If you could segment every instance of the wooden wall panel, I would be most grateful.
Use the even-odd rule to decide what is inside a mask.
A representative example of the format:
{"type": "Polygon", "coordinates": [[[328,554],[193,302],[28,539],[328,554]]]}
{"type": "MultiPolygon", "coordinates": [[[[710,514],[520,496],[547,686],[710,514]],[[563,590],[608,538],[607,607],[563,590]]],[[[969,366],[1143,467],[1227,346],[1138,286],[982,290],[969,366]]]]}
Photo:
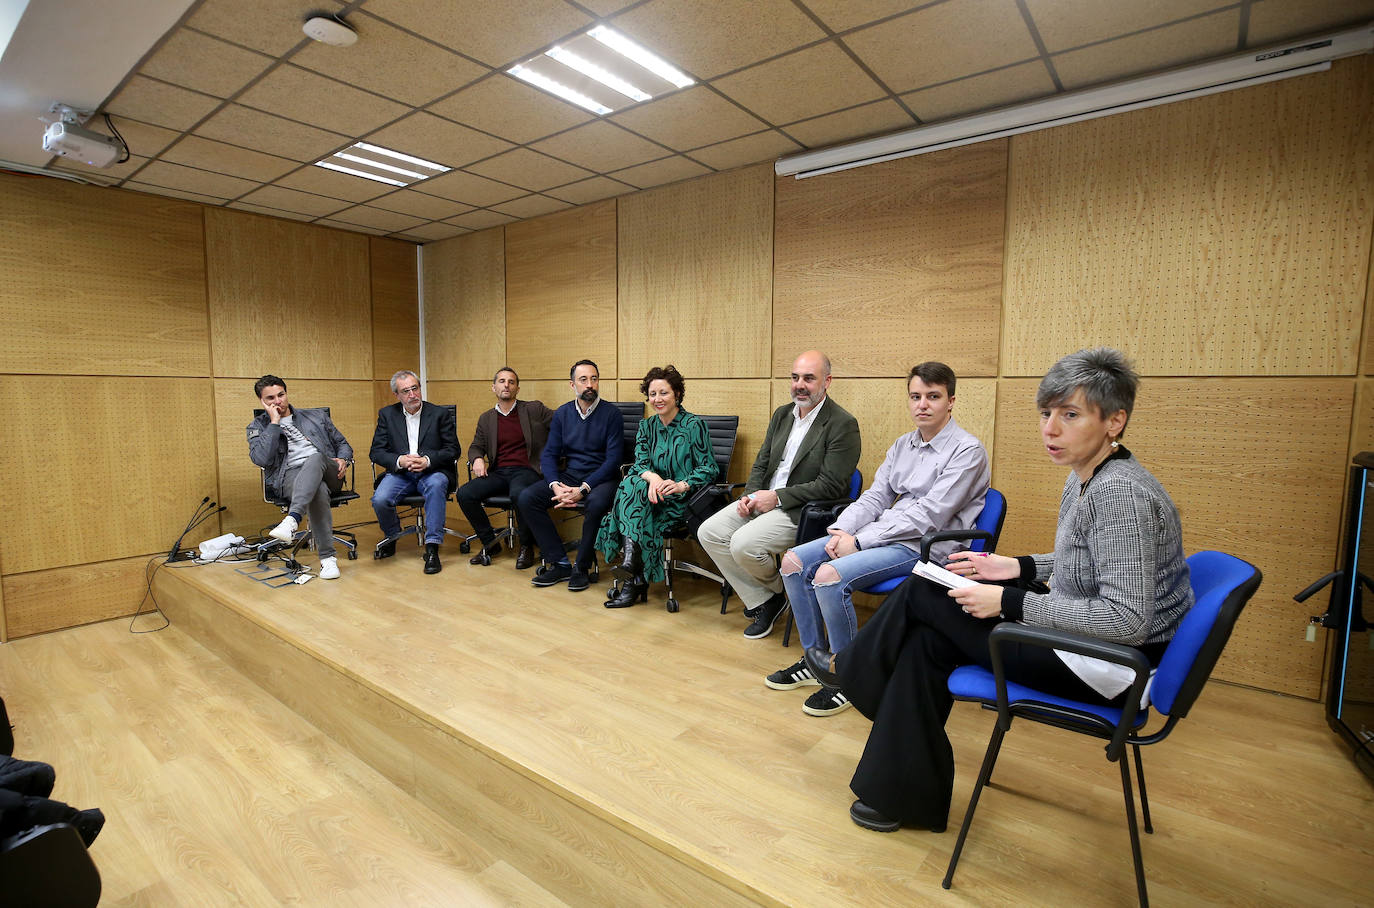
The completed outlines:
{"type": "Polygon", "coordinates": [[[773,182],[771,166],[759,165],[627,196],[619,200],[618,262],[620,294],[618,317],[619,367],[624,377],[642,376],[651,366],[672,362],[686,375],[713,378],[767,377],[769,364],[773,268],[773,182]]]}
{"type": "Polygon", "coordinates": [[[0,348],[0,372],[53,374],[208,375],[210,370],[206,308],[204,239],[200,206],[167,198],[6,174],[0,176],[0,318],[6,341],[0,348]]]}
{"type": "Polygon", "coordinates": [[[786,376],[797,353],[821,344],[833,359],[837,374],[848,376],[904,376],[912,364],[929,358],[947,362],[959,376],[996,376],[997,369],[1006,203],[1007,140],[997,140],[803,180],[778,177],[772,374],[786,376]]]}
{"type": "Polygon", "coordinates": [[[402,241],[372,237],[368,241],[370,260],[372,300],[373,378],[387,380],[398,370],[407,369],[418,372],[420,367],[417,245],[402,241]]]}
{"type": "Polygon", "coordinates": [[[1374,451],[1374,380],[1362,379],[1355,382],[1355,400],[1351,447],[1349,452],[1352,457],[1359,452],[1374,451]]]}
{"type": "Polygon", "coordinates": [[[616,259],[616,201],[609,200],[509,225],[506,229],[506,330],[508,363],[527,379],[553,379],[565,374],[571,362],[584,357],[596,362],[603,377],[617,376],[616,336],[617,286],[616,259]]]}
{"type": "MultiPolygon", "coordinates": [[[[1264,584],[1239,623],[1216,674],[1219,678],[1301,696],[1316,697],[1320,688],[1321,648],[1303,641],[1309,607],[1293,603],[1291,594],[1331,569],[1336,554],[1353,398],[1350,381],[1335,379],[1196,379],[1146,379],[1124,442],[1161,481],[1178,506],[1183,521],[1185,553],[1207,548],[1222,550],[1254,562],[1265,574],[1264,584]],[[1295,423],[1293,401],[1300,401],[1300,415],[1295,423]]],[[[1008,496],[1009,510],[1001,548],[1007,554],[1051,551],[1059,497],[1067,471],[1050,463],[1042,449],[1034,406],[1035,380],[1005,380],[999,386],[998,435],[994,479],[1008,496]]]]}
{"type": "MultiPolygon", "coordinates": [[[[149,556],[142,555],[133,558],[105,561],[4,576],[0,585],[4,592],[8,629],[11,639],[132,614],[138,609],[146,590],[146,573],[149,569],[149,556]]],[[[155,627],[161,623],[160,617],[153,613],[139,628],[155,627]]],[[[169,549],[175,536],[166,542],[169,549]]],[[[200,540],[218,534],[208,533],[200,540]]],[[[167,567],[163,570],[183,569],[167,567]]]]}
{"type": "Polygon", "coordinates": [[[422,260],[427,380],[489,380],[495,370],[506,364],[504,232],[500,227],[424,245],[422,260]]]}
{"type": "Polygon", "coordinates": [[[9,509],[0,531],[6,571],[12,574],[130,556],[169,548],[202,496],[215,494],[215,456],[207,441],[212,438],[212,403],[209,379],[0,375],[0,412],[25,415],[9,422],[6,445],[0,448],[0,497],[9,509]],[[35,483],[35,469],[51,481],[35,483]]]}
{"type": "Polygon", "coordinates": [[[1374,376],[1374,238],[1371,242],[1369,271],[1366,281],[1366,292],[1364,322],[1365,331],[1362,346],[1363,366],[1361,370],[1365,376],[1374,376]]]}
{"type": "MultiPolygon", "coordinates": [[[[222,514],[223,530],[247,537],[276,524],[281,518],[280,510],[262,500],[261,470],[249,460],[245,429],[253,417],[253,410],[262,406],[252,393],[252,381],[218,378],[213,382],[218,446],[219,502],[229,508],[222,514]]],[[[335,523],[357,523],[374,519],[368,500],[371,494],[372,473],[368,455],[376,422],[375,383],[371,381],[305,380],[287,379],[289,400],[296,407],[330,407],[332,420],[354,450],[356,487],[363,499],[336,510],[335,523]]]]}
{"type": "Polygon", "coordinates": [[[368,379],[372,378],[372,326],[368,258],[368,236],[245,213],[216,209],[205,209],[208,276],[215,376],[256,377],[268,372],[287,378],[339,378],[368,379]]]}
{"type": "Polygon", "coordinates": [[[1374,202],[1374,121],[1367,113],[1374,90],[1374,58],[1341,60],[1328,72],[1019,136],[1012,139],[1002,375],[1039,376],[1062,354],[1103,343],[1131,351],[1143,375],[1352,374],[1356,368],[1374,202]]]}

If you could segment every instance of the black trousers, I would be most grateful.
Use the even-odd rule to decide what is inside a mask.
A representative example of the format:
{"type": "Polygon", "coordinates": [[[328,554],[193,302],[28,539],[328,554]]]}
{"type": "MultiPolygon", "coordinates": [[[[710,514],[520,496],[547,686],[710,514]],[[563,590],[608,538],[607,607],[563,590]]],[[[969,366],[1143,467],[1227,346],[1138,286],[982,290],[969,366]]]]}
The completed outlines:
{"type": "MultiPolygon", "coordinates": [[[[959,665],[976,664],[991,669],[987,638],[1000,619],[977,619],[964,613],[943,587],[915,576],[897,588],[834,661],[845,693],[858,710],[874,723],[850,786],[857,798],[888,817],[919,828],[943,830],[947,823],[954,778],[952,747],[943,727],[954,703],[946,688],[949,674],[959,665]]],[[[1103,697],[1079,679],[1051,650],[1021,645],[1002,649],[1007,678],[1049,693],[1079,700],[1105,702],[1103,697]]]]}
{"type": "MultiPolygon", "coordinates": [[[[508,495],[514,506],[524,489],[542,478],[540,472],[528,467],[499,467],[489,470],[486,476],[473,478],[460,487],[455,497],[461,510],[484,545],[490,544],[496,536],[490,520],[481,503],[487,497],[498,495],[508,495]]],[[[516,520],[520,545],[533,545],[534,537],[523,520],[516,520]]]]}
{"type": "MultiPolygon", "coordinates": [[[[518,502],[518,510],[521,523],[529,528],[539,545],[543,561],[555,565],[565,559],[565,549],[551,513],[553,497],[547,482],[542,479],[522,491],[518,502]]],[[[594,486],[583,502],[585,506],[581,538],[577,549],[576,566],[586,572],[595,561],[594,543],[601,521],[611,508],[618,482],[610,481],[594,486]]],[[[582,481],[571,477],[562,477],[559,481],[572,486],[580,485],[582,481]]]]}

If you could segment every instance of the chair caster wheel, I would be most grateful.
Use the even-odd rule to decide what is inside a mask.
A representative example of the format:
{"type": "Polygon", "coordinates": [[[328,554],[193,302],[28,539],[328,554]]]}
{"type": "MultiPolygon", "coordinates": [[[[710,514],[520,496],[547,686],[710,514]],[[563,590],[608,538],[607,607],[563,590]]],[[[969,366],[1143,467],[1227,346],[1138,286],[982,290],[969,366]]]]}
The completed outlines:
{"type": "Polygon", "coordinates": [[[471,550],[471,546],[469,542],[464,541],[459,544],[460,553],[465,554],[469,554],[471,550]]]}
{"type": "Polygon", "coordinates": [[[348,560],[357,560],[357,554],[355,550],[350,549],[347,553],[348,560]]]}
{"type": "Polygon", "coordinates": [[[679,604],[676,599],[671,598],[667,600],[666,607],[668,613],[677,613],[679,610],[679,604]]]}

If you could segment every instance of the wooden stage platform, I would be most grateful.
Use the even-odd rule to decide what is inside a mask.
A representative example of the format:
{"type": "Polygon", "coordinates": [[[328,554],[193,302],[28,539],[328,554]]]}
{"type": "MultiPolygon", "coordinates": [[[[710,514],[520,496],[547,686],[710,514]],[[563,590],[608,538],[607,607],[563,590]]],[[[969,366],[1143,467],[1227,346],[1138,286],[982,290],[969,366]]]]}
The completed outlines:
{"type": "MultiPolygon", "coordinates": [[[[720,616],[717,587],[703,580],[682,581],[680,614],[665,613],[662,586],[652,588],[649,604],[619,611],[601,608],[607,576],[585,593],[534,589],[507,552],[489,568],[471,567],[450,541],[441,575],[424,576],[417,548],[404,541],[396,558],[373,562],[374,527],[361,531],[361,560],[341,561],[342,579],[273,589],[224,564],[160,570],[154,586],[169,619],[481,845],[566,904],[689,905],[1134,904],[1134,888],[1118,778],[1094,742],[1019,724],[1006,739],[997,785],[986,794],[952,891],[939,886],[993,717],[961,703],[950,720],[959,771],[950,833],[871,833],[850,823],[848,781],[869,726],[854,709],[828,718],[807,717],[800,708],[811,687],[783,693],[765,688],[762,677],[799,657],[798,646],[781,647],[781,624],[766,640],[746,640],[738,599],[720,616]]],[[[1316,704],[1215,684],[1173,742],[1145,756],[1157,832],[1143,841],[1151,895],[1160,905],[1207,901],[1307,903],[1350,899],[1344,883],[1314,883],[1311,861],[1331,848],[1318,834],[1274,826],[1273,798],[1300,823],[1347,809],[1348,802],[1289,804],[1292,773],[1310,770],[1314,753],[1333,759],[1316,704]]],[[[1367,816],[1325,835],[1348,840],[1355,856],[1369,852],[1367,816]]]]}

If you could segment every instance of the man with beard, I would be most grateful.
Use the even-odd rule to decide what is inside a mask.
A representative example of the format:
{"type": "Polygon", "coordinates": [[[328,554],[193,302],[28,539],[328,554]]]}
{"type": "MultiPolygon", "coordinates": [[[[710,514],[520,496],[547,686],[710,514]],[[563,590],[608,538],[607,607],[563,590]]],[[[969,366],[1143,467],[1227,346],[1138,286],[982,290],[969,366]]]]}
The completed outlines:
{"type": "Polygon", "coordinates": [[[800,511],[808,501],[845,497],[860,454],[860,432],[856,419],[826,395],[831,381],[831,361],[820,351],[807,351],[796,358],[790,377],[792,402],[775,409],[742,496],[706,520],[698,530],[698,540],[744,604],[746,617],[753,619],[743,634],[754,639],[768,636],[787,603],[775,557],[795,545],[800,511]]]}
{"type": "Polygon", "coordinates": [[[581,359],[570,369],[570,385],[576,397],[556,410],[540,460],[543,481],[531,484],[519,496],[517,508],[521,522],[530,529],[540,548],[544,566],[531,580],[534,587],[548,587],[567,580],[569,591],[583,591],[589,586],[588,572],[595,559],[594,543],[601,520],[611,508],[618,483],[623,441],[623,416],[612,404],[601,405],[598,395],[599,371],[595,362],[581,359]],[[570,563],[549,508],[573,509],[581,505],[585,507],[582,531],[575,561],[570,563]]]}

